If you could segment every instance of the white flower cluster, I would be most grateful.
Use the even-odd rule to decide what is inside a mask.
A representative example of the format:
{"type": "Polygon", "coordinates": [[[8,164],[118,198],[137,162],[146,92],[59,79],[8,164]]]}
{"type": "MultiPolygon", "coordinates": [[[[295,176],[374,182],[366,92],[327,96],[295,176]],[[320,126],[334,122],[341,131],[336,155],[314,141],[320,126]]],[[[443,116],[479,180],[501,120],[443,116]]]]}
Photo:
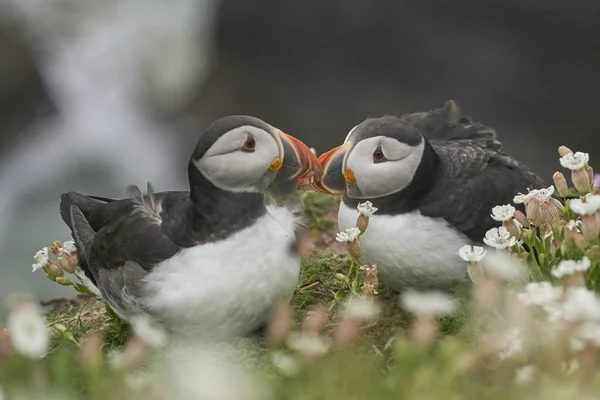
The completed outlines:
{"type": "Polygon", "coordinates": [[[546,202],[553,196],[555,189],[552,185],[547,188],[529,190],[527,194],[523,194],[519,193],[512,199],[515,204],[528,203],[531,199],[536,198],[541,202],[546,202]]]}
{"type": "Polygon", "coordinates": [[[591,215],[597,212],[600,208],[600,195],[588,195],[583,199],[579,198],[571,199],[569,203],[571,210],[580,215],[591,215]]]}
{"type": "Polygon", "coordinates": [[[483,247],[477,246],[466,245],[461,247],[458,251],[459,256],[465,261],[470,262],[478,262],[482,260],[486,256],[487,252],[483,247]]]}
{"type": "MultiPolygon", "coordinates": [[[[591,340],[600,345],[600,298],[593,292],[584,287],[573,287],[565,289],[561,287],[554,286],[548,282],[533,282],[527,284],[522,292],[517,294],[517,298],[524,304],[542,312],[533,315],[544,315],[547,323],[554,323],[557,328],[561,327],[563,322],[577,322],[579,326],[572,334],[571,338],[574,344],[582,340],[591,340]]],[[[585,262],[578,265],[585,265],[585,262]]]]}
{"type": "Polygon", "coordinates": [[[516,210],[512,205],[500,205],[496,206],[492,209],[492,213],[491,215],[494,220],[501,222],[507,221],[512,219],[514,214],[516,210]]]}
{"type": "Polygon", "coordinates": [[[360,229],[356,227],[346,229],[344,232],[340,232],[336,234],[336,240],[339,242],[351,242],[358,238],[360,234],[360,229]]]}
{"type": "Polygon", "coordinates": [[[557,278],[563,278],[564,276],[571,275],[577,271],[584,272],[588,270],[591,265],[591,261],[585,255],[580,261],[568,260],[563,260],[556,266],[552,270],[552,275],[557,278]]]}
{"type": "Polygon", "coordinates": [[[49,258],[48,247],[45,247],[41,250],[37,251],[34,257],[35,262],[32,266],[32,272],[34,272],[40,269],[41,269],[47,265],[49,261],[49,258]]]}
{"type": "Polygon", "coordinates": [[[401,301],[402,306],[407,310],[418,315],[452,315],[456,309],[455,303],[452,297],[441,291],[433,291],[419,292],[412,290],[408,290],[402,294],[401,301]]]}
{"type": "Polygon", "coordinates": [[[570,153],[563,156],[559,160],[562,167],[566,168],[570,170],[579,170],[583,168],[589,161],[589,153],[577,152],[575,153],[570,153]]]}
{"type": "Polygon", "coordinates": [[[483,240],[485,244],[491,247],[498,249],[505,249],[511,247],[517,243],[517,238],[511,235],[509,231],[503,226],[497,228],[493,228],[487,231],[483,240]]]}
{"type": "Polygon", "coordinates": [[[369,201],[364,202],[366,203],[362,203],[358,204],[357,209],[360,214],[365,216],[367,217],[371,217],[378,209],[379,208],[373,206],[373,204],[369,201]]]}

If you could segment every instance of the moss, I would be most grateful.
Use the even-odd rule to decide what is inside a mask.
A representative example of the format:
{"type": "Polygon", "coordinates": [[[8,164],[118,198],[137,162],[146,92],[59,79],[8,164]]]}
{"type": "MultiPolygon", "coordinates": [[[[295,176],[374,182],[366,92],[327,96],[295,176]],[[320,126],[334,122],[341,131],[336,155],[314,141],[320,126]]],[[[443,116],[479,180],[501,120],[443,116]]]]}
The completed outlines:
{"type": "Polygon", "coordinates": [[[317,192],[310,192],[306,191],[301,193],[300,198],[305,207],[306,212],[310,222],[310,227],[313,232],[322,232],[332,228],[335,224],[332,213],[338,203],[339,204],[341,197],[317,192]]]}
{"type": "Polygon", "coordinates": [[[86,334],[86,333],[92,330],[101,333],[104,337],[105,349],[108,350],[120,347],[129,336],[130,332],[129,326],[123,321],[106,310],[105,303],[96,299],[87,298],[78,303],[69,302],[65,300],[63,304],[58,306],[51,312],[47,316],[51,333],[51,352],[59,348],[67,346],[77,346],[55,327],[59,324],[65,326],[68,332],[72,334],[75,341],[79,344],[86,334]]]}

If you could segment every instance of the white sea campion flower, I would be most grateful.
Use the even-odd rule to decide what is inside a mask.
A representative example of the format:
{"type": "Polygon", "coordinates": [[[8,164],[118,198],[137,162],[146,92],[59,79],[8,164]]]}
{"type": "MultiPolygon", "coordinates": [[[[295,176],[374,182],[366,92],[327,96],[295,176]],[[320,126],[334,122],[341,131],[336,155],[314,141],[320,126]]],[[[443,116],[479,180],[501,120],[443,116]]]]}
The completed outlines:
{"type": "Polygon", "coordinates": [[[76,251],[76,249],[74,241],[65,241],[62,246],[59,250],[59,253],[64,254],[71,254],[71,253],[76,251]]]}
{"type": "Polygon", "coordinates": [[[518,384],[523,384],[528,383],[532,381],[535,375],[537,369],[535,365],[530,364],[516,369],[515,374],[515,382],[518,384]]]}
{"type": "Polygon", "coordinates": [[[49,336],[46,327],[46,320],[37,306],[29,299],[23,298],[20,296],[11,301],[11,311],[8,318],[7,324],[10,331],[12,343],[16,351],[30,358],[40,358],[46,353],[49,343],[49,336]]]}
{"type": "Polygon", "coordinates": [[[577,229],[577,227],[581,227],[582,223],[582,221],[580,220],[571,220],[565,225],[565,229],[571,229],[569,230],[577,229]]]}
{"type": "Polygon", "coordinates": [[[499,356],[500,359],[504,359],[509,358],[520,353],[523,349],[523,334],[519,328],[513,328],[508,331],[501,342],[499,356]]]}
{"type": "Polygon", "coordinates": [[[526,274],[526,265],[522,262],[513,257],[507,252],[492,252],[483,259],[481,263],[482,268],[488,276],[494,276],[502,280],[510,282],[523,280],[526,274]]]}
{"type": "Polygon", "coordinates": [[[132,319],[131,324],[135,334],[150,346],[155,347],[162,347],[166,342],[167,336],[164,330],[159,326],[147,315],[138,315],[132,319]]]}
{"type": "Polygon", "coordinates": [[[363,203],[359,203],[357,207],[359,213],[367,217],[371,217],[378,209],[378,208],[373,206],[373,204],[369,201],[367,201],[363,203]]]}
{"type": "Polygon", "coordinates": [[[441,291],[430,291],[420,292],[412,290],[405,291],[401,298],[401,303],[405,309],[417,315],[452,315],[456,309],[455,303],[452,297],[441,291]]]}
{"type": "Polygon", "coordinates": [[[360,229],[356,227],[346,229],[344,232],[340,232],[336,234],[336,240],[339,242],[351,242],[355,240],[361,234],[360,229]]]}
{"type": "Polygon", "coordinates": [[[550,282],[544,281],[540,282],[531,282],[526,285],[523,292],[517,294],[517,298],[525,304],[528,305],[534,305],[543,306],[552,304],[559,300],[562,293],[562,288],[553,286],[550,282]]]}
{"type": "Polygon", "coordinates": [[[287,339],[287,344],[289,348],[300,353],[301,354],[312,357],[318,357],[324,355],[330,349],[330,344],[328,340],[317,335],[311,334],[303,334],[296,332],[292,332],[287,339]]]}
{"type": "Polygon", "coordinates": [[[366,298],[354,296],[348,299],[345,303],[344,314],[345,316],[358,318],[368,320],[376,317],[379,313],[379,309],[373,298],[366,298]]]}
{"type": "Polygon", "coordinates": [[[600,209],[600,195],[589,195],[585,197],[585,203],[582,199],[576,198],[570,200],[569,205],[572,211],[580,215],[591,215],[600,209]]]}
{"type": "Polygon", "coordinates": [[[535,193],[535,197],[541,202],[546,202],[551,198],[554,193],[555,189],[553,185],[552,185],[547,188],[538,189],[535,193]]]}
{"type": "Polygon", "coordinates": [[[583,168],[588,163],[589,159],[589,153],[577,152],[575,153],[570,153],[565,155],[560,158],[560,162],[561,166],[570,170],[578,170],[583,168]]]}
{"type": "Polygon", "coordinates": [[[512,246],[517,243],[516,237],[512,236],[508,230],[503,226],[497,228],[495,227],[487,231],[483,240],[485,244],[491,247],[498,249],[505,249],[512,246]]]}
{"type": "Polygon", "coordinates": [[[36,252],[34,259],[35,263],[33,264],[32,265],[32,272],[34,272],[40,269],[41,269],[47,265],[49,260],[48,247],[44,247],[44,248],[36,252]]]}
{"type": "Polygon", "coordinates": [[[508,204],[506,205],[500,205],[496,206],[492,209],[492,213],[491,215],[494,220],[501,222],[511,220],[516,210],[512,205],[508,204]]]}
{"type": "Polygon", "coordinates": [[[477,246],[466,245],[459,248],[458,253],[461,258],[465,261],[470,262],[478,262],[482,260],[486,256],[487,252],[483,247],[477,246]]]}
{"type": "Polygon", "coordinates": [[[585,255],[580,261],[570,260],[564,260],[560,262],[557,266],[553,267],[551,272],[553,276],[559,279],[565,276],[570,275],[576,272],[584,272],[588,270],[591,265],[591,261],[585,255]]]}
{"type": "Polygon", "coordinates": [[[299,370],[299,364],[297,360],[292,356],[288,354],[279,351],[275,352],[271,355],[271,360],[274,366],[286,375],[291,376],[296,375],[299,370]]]}
{"type": "Polygon", "coordinates": [[[513,202],[516,204],[520,204],[529,202],[531,199],[537,196],[538,190],[529,190],[528,188],[528,192],[527,194],[523,194],[519,192],[515,197],[514,195],[513,202]]]}
{"type": "Polygon", "coordinates": [[[587,321],[578,327],[577,331],[575,332],[575,336],[581,341],[592,341],[596,346],[600,345],[600,324],[595,321],[587,321]]]}
{"type": "Polygon", "coordinates": [[[591,291],[584,287],[575,287],[570,289],[566,293],[566,298],[562,306],[562,318],[568,321],[600,321],[600,300],[593,291],[591,291]]]}

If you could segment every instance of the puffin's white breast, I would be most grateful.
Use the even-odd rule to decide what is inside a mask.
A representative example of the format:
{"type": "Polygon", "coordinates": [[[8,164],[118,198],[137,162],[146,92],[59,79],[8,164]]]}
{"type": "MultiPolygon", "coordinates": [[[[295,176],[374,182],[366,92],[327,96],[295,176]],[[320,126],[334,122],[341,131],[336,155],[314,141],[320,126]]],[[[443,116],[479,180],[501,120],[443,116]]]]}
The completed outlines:
{"type": "Polygon", "coordinates": [[[289,299],[293,294],[299,277],[300,259],[291,250],[299,220],[287,208],[268,206],[267,213],[250,226],[224,240],[183,250],[170,259],[163,261],[145,278],[149,293],[145,304],[151,313],[156,315],[172,328],[188,335],[226,339],[243,335],[257,328],[265,321],[272,306],[280,299],[289,299]]]}
{"type": "MultiPolygon", "coordinates": [[[[444,219],[425,217],[418,211],[396,215],[373,215],[365,232],[360,239],[362,251],[361,262],[371,265],[377,263],[381,281],[392,288],[398,291],[405,287],[425,287],[446,286],[452,280],[465,278],[466,264],[458,255],[458,249],[469,242],[465,235],[453,228],[444,219]]],[[[359,214],[355,208],[351,208],[341,202],[338,217],[339,229],[343,230],[355,226],[359,214]]]]}

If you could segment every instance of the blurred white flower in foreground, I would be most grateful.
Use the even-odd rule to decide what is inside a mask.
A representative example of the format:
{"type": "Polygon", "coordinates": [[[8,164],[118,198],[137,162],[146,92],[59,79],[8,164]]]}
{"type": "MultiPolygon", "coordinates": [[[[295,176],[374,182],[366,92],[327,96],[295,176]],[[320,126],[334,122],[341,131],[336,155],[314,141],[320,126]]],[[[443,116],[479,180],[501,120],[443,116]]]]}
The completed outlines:
{"type": "Polygon", "coordinates": [[[363,319],[371,319],[376,317],[379,312],[379,308],[375,302],[373,298],[365,298],[356,296],[352,296],[345,302],[344,315],[363,319]]]}
{"type": "Polygon", "coordinates": [[[47,265],[49,260],[48,247],[44,247],[44,248],[35,253],[34,259],[35,263],[33,264],[32,265],[32,272],[34,272],[40,269],[41,269],[47,265]]]}
{"type": "Polygon", "coordinates": [[[434,290],[421,292],[409,290],[402,294],[401,303],[406,310],[418,315],[452,315],[456,310],[456,306],[452,297],[443,292],[434,290]]]}
{"type": "Polygon", "coordinates": [[[166,332],[147,315],[139,315],[132,319],[131,324],[135,334],[150,346],[157,347],[163,346],[167,340],[166,332]]]}
{"type": "Polygon", "coordinates": [[[373,207],[373,204],[369,201],[364,202],[366,203],[362,203],[358,204],[357,208],[359,213],[367,217],[371,217],[378,209],[377,207],[373,207]]]}
{"type": "Polygon", "coordinates": [[[553,286],[550,282],[542,281],[544,282],[532,282],[527,284],[524,291],[517,294],[517,298],[527,305],[536,305],[541,306],[555,303],[560,297],[562,293],[562,288],[553,286]]]}
{"type": "Polygon", "coordinates": [[[22,295],[14,295],[11,299],[11,309],[7,323],[10,333],[13,346],[20,353],[31,358],[40,358],[46,353],[49,343],[49,336],[46,330],[46,321],[39,308],[31,299],[22,295]]]}
{"type": "Polygon", "coordinates": [[[158,374],[154,380],[157,391],[163,395],[158,398],[185,400],[258,400],[266,398],[259,376],[252,371],[257,368],[256,361],[259,356],[252,348],[251,343],[247,346],[243,343],[236,342],[232,343],[204,344],[195,340],[180,342],[176,340],[164,349],[164,357],[157,360],[156,366],[158,374]]]}
{"type": "Polygon", "coordinates": [[[516,383],[521,384],[527,383],[532,381],[535,375],[537,369],[535,365],[525,365],[525,366],[518,368],[515,372],[515,379],[516,383]]]}
{"type": "Polygon", "coordinates": [[[588,163],[589,159],[589,153],[577,152],[575,153],[570,153],[565,155],[560,158],[560,163],[562,167],[572,170],[577,170],[581,169],[588,163]]]}
{"type": "Polygon", "coordinates": [[[576,272],[583,272],[588,270],[591,265],[591,261],[585,255],[580,261],[570,260],[565,260],[561,261],[558,265],[553,268],[551,272],[553,276],[560,279],[565,276],[570,275],[576,272]]]}
{"type": "Polygon", "coordinates": [[[487,273],[495,276],[503,280],[508,281],[522,280],[526,275],[526,266],[523,262],[516,259],[507,252],[491,252],[483,259],[481,263],[483,270],[487,273]]]}
{"type": "Polygon", "coordinates": [[[324,355],[329,349],[330,345],[329,341],[316,335],[308,334],[302,334],[298,332],[292,332],[287,339],[287,344],[289,348],[302,354],[307,356],[318,357],[324,355]]]}
{"type": "Polygon", "coordinates": [[[271,360],[274,366],[286,375],[291,376],[296,375],[299,370],[299,365],[297,360],[292,356],[283,352],[274,352],[271,356],[271,360]]]}
{"type": "Polygon", "coordinates": [[[516,210],[512,205],[508,204],[509,205],[500,205],[496,206],[492,209],[492,213],[491,215],[494,220],[501,222],[511,220],[516,210]]]}
{"type": "Polygon", "coordinates": [[[358,238],[360,234],[360,229],[356,227],[346,229],[344,232],[339,232],[336,236],[336,240],[339,242],[351,242],[358,238]]]}
{"type": "Polygon", "coordinates": [[[487,252],[483,247],[477,246],[466,245],[461,247],[458,251],[459,256],[465,261],[470,262],[478,262],[482,260],[486,256],[487,252]]]}
{"type": "Polygon", "coordinates": [[[589,215],[593,214],[600,209],[600,195],[590,195],[585,198],[585,202],[579,198],[571,199],[569,202],[569,207],[576,213],[580,215],[589,215]]]}
{"type": "Polygon", "coordinates": [[[497,228],[492,228],[486,232],[485,236],[483,240],[485,244],[491,247],[498,249],[505,249],[514,245],[518,240],[513,236],[510,233],[504,226],[497,228]]]}
{"type": "Polygon", "coordinates": [[[509,358],[520,353],[523,349],[523,334],[519,328],[513,328],[508,331],[501,342],[499,355],[500,359],[504,359],[509,358]]]}
{"type": "Polygon", "coordinates": [[[600,301],[594,292],[582,287],[570,288],[566,293],[566,298],[564,303],[562,306],[562,316],[565,320],[572,321],[600,321],[600,301]]]}

